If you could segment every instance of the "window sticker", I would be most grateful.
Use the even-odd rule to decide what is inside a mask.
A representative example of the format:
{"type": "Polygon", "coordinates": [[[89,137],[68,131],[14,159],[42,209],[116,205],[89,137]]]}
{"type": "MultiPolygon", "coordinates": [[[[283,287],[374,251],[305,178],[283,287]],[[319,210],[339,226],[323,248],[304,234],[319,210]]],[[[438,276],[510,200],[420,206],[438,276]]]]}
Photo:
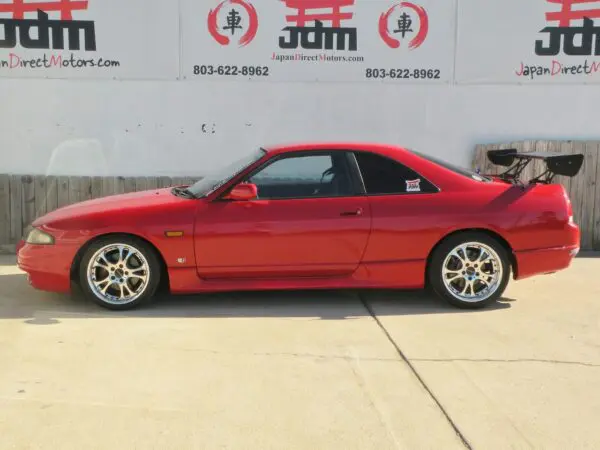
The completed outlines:
{"type": "Polygon", "coordinates": [[[421,192],[421,186],[420,188],[421,179],[417,179],[415,180],[406,180],[406,192],[421,192]]]}

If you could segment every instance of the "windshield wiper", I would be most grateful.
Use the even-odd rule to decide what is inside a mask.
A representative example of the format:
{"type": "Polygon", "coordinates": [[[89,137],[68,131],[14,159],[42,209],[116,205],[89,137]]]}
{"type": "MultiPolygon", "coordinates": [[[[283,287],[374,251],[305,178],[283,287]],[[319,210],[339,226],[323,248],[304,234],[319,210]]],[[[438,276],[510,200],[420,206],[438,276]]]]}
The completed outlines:
{"type": "Polygon", "coordinates": [[[195,199],[196,197],[189,189],[185,188],[177,187],[173,187],[171,191],[174,195],[185,198],[191,199],[195,199]]]}

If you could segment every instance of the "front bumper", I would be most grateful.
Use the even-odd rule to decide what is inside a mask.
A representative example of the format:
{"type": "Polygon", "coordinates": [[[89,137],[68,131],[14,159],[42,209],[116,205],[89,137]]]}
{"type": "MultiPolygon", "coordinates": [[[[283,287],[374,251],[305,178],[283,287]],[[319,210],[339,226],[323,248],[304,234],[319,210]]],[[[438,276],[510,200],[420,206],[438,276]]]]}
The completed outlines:
{"type": "Polygon", "coordinates": [[[33,287],[40,290],[63,293],[67,293],[71,291],[71,282],[70,275],[71,265],[77,252],[77,246],[61,245],[33,245],[21,241],[17,246],[17,264],[20,269],[27,273],[29,282],[33,287]]]}

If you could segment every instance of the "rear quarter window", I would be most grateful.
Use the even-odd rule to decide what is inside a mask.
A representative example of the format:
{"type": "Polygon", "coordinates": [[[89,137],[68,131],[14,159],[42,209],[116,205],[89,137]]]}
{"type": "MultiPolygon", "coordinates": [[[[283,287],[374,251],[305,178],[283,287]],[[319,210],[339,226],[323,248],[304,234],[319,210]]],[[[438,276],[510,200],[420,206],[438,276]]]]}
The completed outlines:
{"type": "Polygon", "coordinates": [[[355,156],[360,170],[367,194],[372,195],[436,193],[439,189],[415,171],[404,165],[398,162],[380,155],[364,152],[355,152],[355,156]]]}

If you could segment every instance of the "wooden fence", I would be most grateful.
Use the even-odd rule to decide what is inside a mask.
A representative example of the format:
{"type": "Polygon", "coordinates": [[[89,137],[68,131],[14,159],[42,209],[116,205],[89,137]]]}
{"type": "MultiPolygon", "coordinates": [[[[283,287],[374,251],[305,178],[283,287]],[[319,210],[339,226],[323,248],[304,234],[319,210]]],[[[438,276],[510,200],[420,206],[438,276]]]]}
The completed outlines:
{"type": "MultiPolygon", "coordinates": [[[[0,175],[0,249],[11,251],[22,235],[24,229],[36,218],[57,208],[89,199],[103,197],[109,195],[192,183],[200,178],[140,177],[82,177],[10,175],[0,175]]],[[[582,231],[582,250],[600,250],[600,184],[597,180],[600,176],[599,163],[600,142],[556,141],[523,141],[519,142],[477,146],[473,161],[473,167],[478,169],[483,173],[498,173],[503,169],[490,164],[486,156],[486,150],[498,148],[516,148],[522,151],[554,151],[566,154],[576,152],[584,153],[585,157],[583,168],[575,178],[558,177],[556,181],[564,185],[569,193],[573,206],[575,218],[582,231]]],[[[533,162],[523,175],[524,179],[534,173],[542,173],[544,162],[533,162]]]]}
{"type": "Polygon", "coordinates": [[[14,251],[14,246],[22,236],[24,229],[36,218],[56,209],[71,204],[91,199],[103,197],[110,195],[194,183],[198,178],[144,177],[78,177],[56,176],[0,175],[0,251],[14,251]]]}
{"type": "MultiPolygon", "coordinates": [[[[562,177],[556,177],[554,181],[561,184],[566,188],[572,203],[575,220],[581,230],[581,250],[600,250],[600,170],[599,165],[600,141],[521,141],[509,143],[484,145],[477,146],[472,166],[479,169],[482,173],[497,174],[507,169],[502,167],[492,165],[486,157],[486,152],[491,149],[502,149],[515,148],[522,152],[541,151],[557,152],[565,154],[576,153],[584,153],[584,163],[578,175],[572,178],[562,177]]],[[[527,180],[545,171],[545,163],[541,161],[533,161],[522,175],[522,179],[527,180]]]]}

